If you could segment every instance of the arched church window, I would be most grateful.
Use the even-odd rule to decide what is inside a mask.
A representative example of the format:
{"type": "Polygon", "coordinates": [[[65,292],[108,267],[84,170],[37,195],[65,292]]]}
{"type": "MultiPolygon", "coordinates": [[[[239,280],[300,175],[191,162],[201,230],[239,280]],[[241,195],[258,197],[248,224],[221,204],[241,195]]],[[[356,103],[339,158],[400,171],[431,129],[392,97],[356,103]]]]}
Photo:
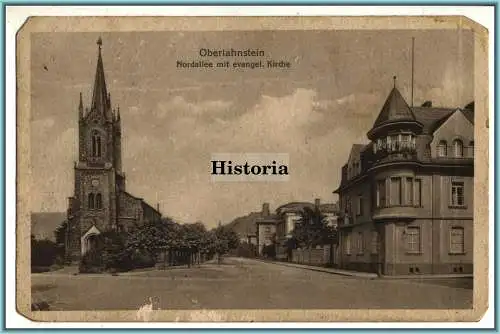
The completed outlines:
{"type": "Polygon", "coordinates": [[[447,155],[447,142],[445,140],[441,140],[438,145],[437,150],[438,156],[441,157],[446,157],[447,155]]]}
{"type": "Polygon", "coordinates": [[[95,208],[98,209],[102,209],[102,196],[99,192],[97,195],[96,193],[95,202],[95,208]]]}
{"type": "Polygon", "coordinates": [[[94,131],[92,134],[92,156],[95,157],[100,157],[101,155],[101,136],[98,131],[94,131]]]}
{"type": "Polygon", "coordinates": [[[453,142],[454,156],[457,157],[463,157],[463,144],[461,140],[457,139],[456,138],[453,142]]]}
{"type": "Polygon", "coordinates": [[[92,193],[88,194],[88,208],[90,209],[94,209],[95,207],[94,195],[95,194],[92,193]]]}

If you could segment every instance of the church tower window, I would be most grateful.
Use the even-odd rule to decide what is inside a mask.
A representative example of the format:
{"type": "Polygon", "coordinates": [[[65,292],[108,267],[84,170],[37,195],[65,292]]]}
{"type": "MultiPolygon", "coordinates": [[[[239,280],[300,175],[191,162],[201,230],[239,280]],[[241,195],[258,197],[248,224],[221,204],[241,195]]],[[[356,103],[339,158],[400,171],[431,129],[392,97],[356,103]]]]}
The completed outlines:
{"type": "Polygon", "coordinates": [[[95,202],[95,208],[98,209],[102,209],[102,196],[99,192],[97,195],[96,193],[95,202]]]}
{"type": "Polygon", "coordinates": [[[95,157],[101,157],[101,135],[96,131],[95,130],[92,134],[92,156],[95,157]]]}
{"type": "Polygon", "coordinates": [[[94,195],[95,194],[92,193],[88,194],[88,208],[90,209],[94,209],[95,207],[94,195]]]}

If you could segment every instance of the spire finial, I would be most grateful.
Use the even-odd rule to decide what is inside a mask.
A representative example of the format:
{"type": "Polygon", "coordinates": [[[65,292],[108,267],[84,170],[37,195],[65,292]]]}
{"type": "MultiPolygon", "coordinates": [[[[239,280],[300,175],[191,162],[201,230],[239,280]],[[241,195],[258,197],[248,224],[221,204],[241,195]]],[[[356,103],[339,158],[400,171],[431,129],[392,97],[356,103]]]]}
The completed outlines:
{"type": "Polygon", "coordinates": [[[101,49],[102,45],[102,39],[100,35],[97,41],[97,45],[99,46],[99,51],[101,49]]]}
{"type": "Polygon", "coordinates": [[[397,77],[395,76],[393,76],[393,81],[394,81],[393,85],[394,83],[394,88],[396,88],[396,81],[397,77]]]}

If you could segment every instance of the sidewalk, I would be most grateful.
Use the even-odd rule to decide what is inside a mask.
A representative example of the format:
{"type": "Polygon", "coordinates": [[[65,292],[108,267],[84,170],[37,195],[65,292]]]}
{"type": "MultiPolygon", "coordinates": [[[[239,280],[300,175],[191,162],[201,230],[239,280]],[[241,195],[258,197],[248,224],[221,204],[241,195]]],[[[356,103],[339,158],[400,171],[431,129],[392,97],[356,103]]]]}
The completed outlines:
{"type": "Polygon", "coordinates": [[[378,278],[377,274],[373,273],[360,272],[350,271],[332,268],[323,267],[307,265],[287,262],[272,261],[268,261],[259,259],[255,259],[258,261],[279,265],[315,271],[329,273],[344,276],[348,276],[369,279],[373,279],[378,278]]]}
{"type": "Polygon", "coordinates": [[[473,274],[458,274],[424,275],[409,275],[387,276],[379,276],[375,273],[361,272],[351,271],[339,269],[323,267],[301,264],[285,262],[273,261],[268,261],[259,259],[255,259],[258,261],[262,261],[262,262],[291,267],[321,272],[329,273],[337,275],[354,277],[368,279],[380,279],[393,280],[404,279],[409,280],[432,279],[443,279],[466,278],[473,278],[473,274]]]}

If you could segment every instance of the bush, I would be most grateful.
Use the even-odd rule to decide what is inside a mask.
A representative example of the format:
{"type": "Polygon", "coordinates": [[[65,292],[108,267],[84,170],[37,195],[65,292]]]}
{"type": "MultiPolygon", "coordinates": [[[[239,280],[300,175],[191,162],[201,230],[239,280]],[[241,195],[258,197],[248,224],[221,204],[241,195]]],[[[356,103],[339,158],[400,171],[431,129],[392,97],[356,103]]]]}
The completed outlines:
{"type": "Polygon", "coordinates": [[[100,249],[92,249],[85,253],[80,262],[79,267],[79,273],[98,273],[104,271],[104,264],[102,260],[101,251],[100,249]]]}
{"type": "Polygon", "coordinates": [[[154,267],[156,263],[152,257],[146,254],[142,253],[138,253],[133,255],[132,258],[131,265],[136,269],[154,267]]]}
{"type": "Polygon", "coordinates": [[[46,239],[42,240],[37,240],[33,238],[31,241],[31,267],[49,267],[55,263],[57,254],[57,248],[55,243],[51,241],[46,239]]]}

